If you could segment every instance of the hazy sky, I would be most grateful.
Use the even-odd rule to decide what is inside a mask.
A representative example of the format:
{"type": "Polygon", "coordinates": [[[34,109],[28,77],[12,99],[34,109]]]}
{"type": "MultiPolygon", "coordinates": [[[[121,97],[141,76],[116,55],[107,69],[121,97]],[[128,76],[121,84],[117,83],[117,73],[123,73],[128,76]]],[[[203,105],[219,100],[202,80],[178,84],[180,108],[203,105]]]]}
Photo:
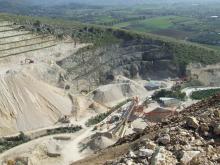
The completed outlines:
{"type": "Polygon", "coordinates": [[[92,5],[131,5],[149,3],[166,2],[183,2],[196,3],[211,2],[209,3],[216,1],[214,2],[219,2],[220,0],[0,0],[0,3],[5,3],[2,1],[9,2],[14,2],[15,4],[17,3],[25,5],[25,4],[44,5],[44,6],[49,5],[59,5],[71,3],[80,3],[92,5]]]}

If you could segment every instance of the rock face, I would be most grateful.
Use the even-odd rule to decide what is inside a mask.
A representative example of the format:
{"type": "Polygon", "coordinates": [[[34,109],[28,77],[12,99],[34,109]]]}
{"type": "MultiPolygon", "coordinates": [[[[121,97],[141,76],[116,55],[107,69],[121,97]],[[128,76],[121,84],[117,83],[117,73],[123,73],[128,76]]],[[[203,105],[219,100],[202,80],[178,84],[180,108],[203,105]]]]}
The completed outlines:
{"type": "MultiPolygon", "coordinates": [[[[168,117],[166,120],[161,123],[154,126],[149,126],[141,133],[131,135],[123,138],[118,141],[114,146],[119,146],[125,143],[127,144],[131,143],[134,149],[133,150],[134,153],[139,153],[140,151],[144,151],[146,158],[142,157],[144,154],[140,155],[136,154],[137,157],[133,160],[136,164],[145,165],[149,164],[152,165],[170,165],[174,164],[187,165],[191,164],[194,165],[215,165],[220,164],[220,123],[220,117],[214,113],[220,110],[220,95],[216,95],[211,98],[197,103],[187,108],[175,116],[168,117]],[[153,151],[152,155],[149,154],[149,150],[153,151]]],[[[120,159],[114,161],[115,164],[120,163],[119,160],[128,157],[125,153],[120,159]]]]}
{"type": "Polygon", "coordinates": [[[190,163],[194,158],[200,154],[200,151],[183,151],[182,154],[182,158],[180,159],[180,163],[183,165],[185,165],[190,164],[190,163]]]}
{"type": "Polygon", "coordinates": [[[176,159],[175,156],[173,156],[172,152],[168,151],[164,148],[162,147],[158,147],[160,148],[157,148],[152,158],[151,159],[151,165],[174,165],[178,162],[177,161],[176,159]]]}
{"type": "Polygon", "coordinates": [[[170,143],[170,136],[171,135],[167,134],[163,136],[158,139],[158,142],[164,144],[165,145],[170,143]]]}
{"type": "Polygon", "coordinates": [[[196,118],[194,117],[188,117],[186,123],[187,121],[187,125],[190,127],[195,128],[195,129],[199,127],[199,124],[196,118]]]}
{"type": "Polygon", "coordinates": [[[220,124],[219,124],[217,125],[216,125],[214,129],[214,133],[217,135],[220,135],[220,124]]]}
{"type": "Polygon", "coordinates": [[[204,66],[200,64],[192,64],[188,66],[187,69],[188,76],[189,76],[195,79],[200,81],[203,84],[207,86],[213,85],[214,86],[219,86],[220,84],[220,69],[219,64],[211,65],[204,66]]]}
{"type": "Polygon", "coordinates": [[[140,149],[139,152],[138,156],[139,155],[141,157],[151,157],[154,152],[154,150],[146,149],[140,149]]]}
{"type": "Polygon", "coordinates": [[[58,121],[61,116],[70,114],[72,105],[71,104],[71,100],[67,97],[65,97],[63,91],[38,80],[34,77],[25,72],[8,72],[0,76],[0,84],[1,88],[0,97],[0,136],[16,133],[20,131],[25,131],[45,127],[49,126],[53,124],[58,121]]]}
{"type": "Polygon", "coordinates": [[[85,51],[67,58],[57,63],[68,72],[68,76],[73,80],[81,79],[85,79],[89,81],[94,85],[107,83],[113,79],[115,75],[123,75],[130,78],[134,78],[138,77],[147,78],[158,79],[170,77],[176,77],[180,72],[177,66],[173,62],[173,55],[170,50],[165,48],[162,43],[153,41],[144,41],[131,41],[113,45],[101,48],[97,48],[96,50],[91,50],[85,51]]]}

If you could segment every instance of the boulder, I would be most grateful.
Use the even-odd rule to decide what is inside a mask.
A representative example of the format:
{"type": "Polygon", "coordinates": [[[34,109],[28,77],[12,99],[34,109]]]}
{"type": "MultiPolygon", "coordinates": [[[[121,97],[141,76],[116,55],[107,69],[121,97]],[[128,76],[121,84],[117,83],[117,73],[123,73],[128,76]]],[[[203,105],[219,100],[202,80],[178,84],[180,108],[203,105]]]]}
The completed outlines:
{"type": "Polygon", "coordinates": [[[170,140],[170,135],[167,134],[163,136],[159,138],[158,137],[158,142],[165,145],[170,143],[171,138],[170,140]]]}
{"type": "Polygon", "coordinates": [[[167,150],[163,147],[158,147],[153,155],[151,159],[151,163],[149,164],[154,165],[175,165],[177,164],[177,160],[173,154],[169,151],[167,150]]]}
{"type": "Polygon", "coordinates": [[[197,129],[199,127],[199,123],[197,119],[194,117],[188,117],[186,121],[188,126],[192,128],[197,129]]]}
{"type": "Polygon", "coordinates": [[[220,110],[216,110],[215,109],[214,114],[216,117],[220,117],[220,110]]]}
{"type": "Polygon", "coordinates": [[[128,159],[124,160],[126,165],[134,165],[134,163],[132,159],[128,159]]]}
{"type": "Polygon", "coordinates": [[[186,165],[190,164],[190,162],[200,154],[200,151],[182,151],[181,155],[182,155],[181,159],[180,160],[181,165],[186,165]]]}
{"type": "Polygon", "coordinates": [[[217,124],[214,129],[214,132],[216,135],[220,135],[220,124],[217,124]]]}
{"type": "Polygon", "coordinates": [[[153,150],[149,149],[139,149],[138,156],[143,157],[151,157],[154,152],[153,150]]]}
{"type": "Polygon", "coordinates": [[[155,149],[157,145],[153,142],[151,141],[146,143],[146,148],[153,150],[155,149]]]}
{"type": "Polygon", "coordinates": [[[204,123],[200,125],[200,130],[203,132],[208,132],[209,130],[209,126],[206,124],[204,123]]]}
{"type": "Polygon", "coordinates": [[[54,140],[50,140],[46,145],[47,151],[47,155],[50,157],[60,157],[61,155],[61,151],[62,149],[60,144],[59,144],[54,140]]]}
{"type": "Polygon", "coordinates": [[[133,151],[129,151],[128,156],[130,158],[136,158],[137,157],[135,153],[133,151]]]}

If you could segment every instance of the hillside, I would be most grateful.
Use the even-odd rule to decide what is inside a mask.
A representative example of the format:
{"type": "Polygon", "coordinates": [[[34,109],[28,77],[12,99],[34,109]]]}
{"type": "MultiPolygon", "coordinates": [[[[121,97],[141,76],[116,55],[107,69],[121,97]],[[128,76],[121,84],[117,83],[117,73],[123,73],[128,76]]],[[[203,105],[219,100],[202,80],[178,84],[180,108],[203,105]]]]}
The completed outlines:
{"type": "Polygon", "coordinates": [[[16,133],[19,131],[26,131],[49,126],[55,123],[64,115],[69,115],[71,112],[71,102],[67,96],[65,98],[63,91],[59,90],[40,81],[28,74],[24,72],[16,73],[18,71],[8,71],[8,73],[1,73],[0,83],[1,89],[1,93],[0,106],[1,120],[0,124],[1,126],[0,133],[1,131],[1,136],[16,133]],[[47,91],[44,91],[46,87],[47,91]]]}
{"type": "Polygon", "coordinates": [[[186,76],[186,68],[189,63],[200,63],[205,65],[218,63],[220,60],[220,53],[216,50],[195,44],[181,41],[165,37],[144,33],[140,33],[118,29],[92,25],[83,24],[76,22],[43,18],[37,18],[33,19],[28,17],[16,17],[12,15],[3,15],[1,17],[16,21],[25,26],[28,30],[35,31],[39,33],[47,34],[49,33],[58,37],[67,36],[71,36],[81,42],[92,43],[93,45],[81,50],[75,55],[70,56],[67,58],[59,61],[58,64],[68,72],[70,79],[77,80],[86,76],[92,82],[96,85],[98,80],[100,84],[108,82],[108,75],[121,74],[133,78],[139,76],[143,78],[149,77],[150,78],[157,79],[162,76],[162,78],[167,77],[186,76]],[[39,21],[40,25],[35,23],[39,21]]]}
{"type": "Polygon", "coordinates": [[[219,41],[220,37],[219,32],[219,27],[220,3],[216,0],[199,0],[188,1],[178,0],[178,4],[171,0],[159,0],[155,1],[151,0],[133,0],[128,2],[124,0],[114,0],[110,1],[100,0],[56,0],[54,1],[50,0],[44,1],[18,0],[1,0],[0,12],[13,13],[19,15],[46,17],[71,21],[78,21],[78,22],[115,27],[122,29],[131,30],[139,32],[144,32],[166,36],[181,40],[189,41],[206,45],[218,50],[220,45],[219,41]]]}
{"type": "Polygon", "coordinates": [[[160,124],[154,126],[146,127],[143,132],[130,135],[121,139],[114,145],[100,152],[95,155],[80,161],[73,163],[72,165],[85,165],[101,164],[110,165],[122,163],[123,164],[147,164],[158,165],[167,164],[171,165],[180,164],[184,165],[191,164],[219,164],[220,162],[219,158],[220,156],[219,144],[220,140],[219,136],[220,132],[219,125],[220,120],[219,109],[219,104],[220,96],[216,94],[216,96],[200,102],[189,107],[184,110],[176,116],[173,116],[166,119],[160,124]]]}
{"type": "Polygon", "coordinates": [[[75,52],[80,48],[86,46],[82,44],[73,47],[74,41],[66,39],[61,41],[49,34],[39,34],[28,31],[22,28],[21,26],[5,20],[0,20],[0,84],[1,88],[0,109],[1,116],[0,129],[0,136],[2,136],[14,134],[20,131],[27,131],[50,126],[56,123],[59,119],[65,115],[70,115],[72,110],[72,101],[64,91],[60,87],[64,86],[64,82],[60,80],[60,77],[64,75],[65,71],[54,63],[58,60],[65,58],[75,52]]]}

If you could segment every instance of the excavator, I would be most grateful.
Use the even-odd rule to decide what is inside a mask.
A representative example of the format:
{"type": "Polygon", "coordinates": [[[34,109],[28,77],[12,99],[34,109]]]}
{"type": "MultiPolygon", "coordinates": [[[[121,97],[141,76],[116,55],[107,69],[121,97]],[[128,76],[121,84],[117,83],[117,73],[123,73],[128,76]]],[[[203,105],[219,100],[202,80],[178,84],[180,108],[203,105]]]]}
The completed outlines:
{"type": "Polygon", "coordinates": [[[112,132],[112,133],[114,136],[123,137],[125,133],[125,128],[128,124],[128,127],[130,127],[131,120],[130,120],[132,115],[136,112],[141,113],[143,113],[144,109],[143,103],[139,105],[140,100],[138,96],[132,98],[132,102],[130,106],[127,108],[126,113],[124,116],[124,117],[120,123],[116,126],[112,132]]]}
{"type": "Polygon", "coordinates": [[[27,64],[31,64],[34,63],[34,60],[26,58],[25,59],[24,61],[21,61],[21,65],[27,64]]]}

